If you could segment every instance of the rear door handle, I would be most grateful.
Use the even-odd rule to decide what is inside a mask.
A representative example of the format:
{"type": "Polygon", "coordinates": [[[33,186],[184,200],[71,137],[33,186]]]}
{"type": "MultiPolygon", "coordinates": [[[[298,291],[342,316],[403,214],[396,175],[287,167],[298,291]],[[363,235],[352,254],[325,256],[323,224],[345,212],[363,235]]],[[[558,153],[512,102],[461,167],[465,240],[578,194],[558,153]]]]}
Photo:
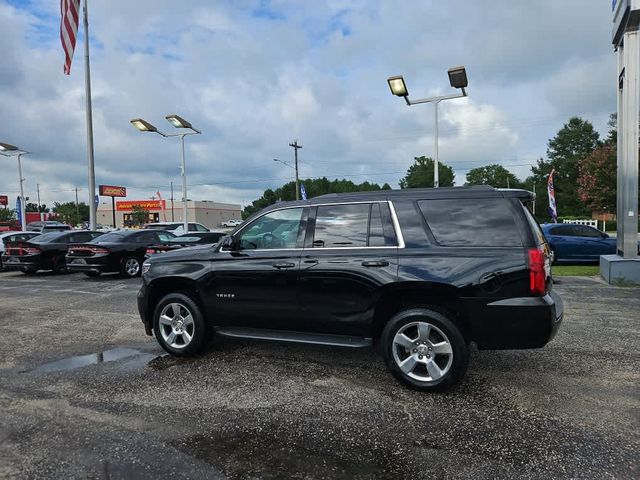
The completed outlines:
{"type": "Polygon", "coordinates": [[[389,262],[385,260],[379,260],[375,261],[364,261],[360,264],[365,267],[384,267],[389,266],[389,262]]]}
{"type": "Polygon", "coordinates": [[[273,264],[273,267],[277,269],[288,269],[293,268],[295,267],[295,263],[275,263],[277,264],[273,264]]]}

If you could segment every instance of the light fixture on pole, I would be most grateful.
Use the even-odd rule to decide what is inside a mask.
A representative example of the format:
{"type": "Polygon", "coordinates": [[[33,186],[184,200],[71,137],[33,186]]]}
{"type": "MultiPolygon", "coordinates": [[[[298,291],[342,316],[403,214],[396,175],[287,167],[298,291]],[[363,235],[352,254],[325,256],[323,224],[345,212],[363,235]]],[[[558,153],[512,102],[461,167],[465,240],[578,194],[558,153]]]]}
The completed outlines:
{"type": "Polygon", "coordinates": [[[466,70],[464,66],[449,68],[448,73],[450,84],[453,88],[460,89],[461,93],[447,95],[441,96],[437,96],[414,100],[409,99],[408,89],[402,76],[392,76],[387,79],[392,94],[403,98],[408,106],[423,103],[433,103],[435,108],[434,113],[435,124],[434,129],[434,188],[439,188],[439,177],[438,166],[439,162],[438,145],[438,106],[441,101],[457,98],[466,97],[467,95],[465,89],[468,85],[466,70]]]}
{"type": "Polygon", "coordinates": [[[21,164],[21,156],[30,152],[22,150],[15,146],[7,143],[0,142],[0,153],[4,156],[15,156],[17,157],[20,188],[20,215],[21,229],[26,231],[26,204],[23,185],[25,180],[22,175],[21,164]]]}
{"type": "Polygon", "coordinates": [[[185,156],[184,137],[188,135],[201,134],[202,132],[192,126],[190,122],[176,114],[172,114],[165,117],[167,121],[177,128],[183,128],[193,130],[190,132],[171,134],[166,134],[159,130],[153,125],[143,119],[139,118],[131,120],[131,124],[137,129],[142,132],[154,132],[166,138],[179,136],[181,139],[181,170],[183,193],[183,224],[184,232],[188,234],[187,201],[187,194],[186,171],[185,156]]]}

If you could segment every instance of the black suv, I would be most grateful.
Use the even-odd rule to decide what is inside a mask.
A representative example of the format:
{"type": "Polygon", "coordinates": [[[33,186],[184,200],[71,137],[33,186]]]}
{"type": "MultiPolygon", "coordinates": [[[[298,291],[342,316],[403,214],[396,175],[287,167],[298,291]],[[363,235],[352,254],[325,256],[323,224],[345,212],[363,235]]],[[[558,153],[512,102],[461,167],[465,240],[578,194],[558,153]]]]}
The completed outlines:
{"type": "Polygon", "coordinates": [[[192,355],[204,349],[213,333],[223,336],[357,347],[367,347],[377,342],[392,373],[401,381],[416,389],[432,391],[445,390],[463,377],[468,363],[468,344],[473,341],[481,349],[541,348],[553,338],[563,318],[562,300],[551,290],[549,250],[541,231],[525,205],[533,199],[533,193],[522,190],[498,190],[491,187],[459,187],[325,195],[311,200],[275,204],[253,216],[215,246],[195,247],[152,257],[143,264],[143,283],[138,296],[138,307],[147,335],[154,333],[161,346],[175,356],[192,355]]]}

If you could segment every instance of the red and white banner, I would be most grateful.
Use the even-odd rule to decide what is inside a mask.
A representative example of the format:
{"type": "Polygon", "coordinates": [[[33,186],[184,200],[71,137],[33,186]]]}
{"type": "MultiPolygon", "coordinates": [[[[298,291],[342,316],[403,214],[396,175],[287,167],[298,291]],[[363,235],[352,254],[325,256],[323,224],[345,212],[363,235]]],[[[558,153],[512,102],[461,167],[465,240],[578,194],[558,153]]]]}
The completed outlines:
{"type": "Polygon", "coordinates": [[[80,0],[61,0],[61,11],[60,38],[65,55],[64,72],[67,76],[70,74],[71,65],[76,43],[79,20],[80,0]]]}

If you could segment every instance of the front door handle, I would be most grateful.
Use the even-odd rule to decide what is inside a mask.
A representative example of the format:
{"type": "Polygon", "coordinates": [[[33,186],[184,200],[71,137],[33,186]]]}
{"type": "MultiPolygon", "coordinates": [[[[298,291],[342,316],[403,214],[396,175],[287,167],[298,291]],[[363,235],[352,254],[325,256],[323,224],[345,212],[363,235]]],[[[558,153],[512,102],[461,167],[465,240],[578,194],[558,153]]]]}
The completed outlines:
{"type": "Polygon", "coordinates": [[[295,267],[295,263],[275,263],[277,264],[273,264],[273,267],[280,270],[281,269],[288,269],[293,268],[295,267]]]}
{"type": "Polygon", "coordinates": [[[389,262],[385,260],[379,260],[375,261],[364,261],[360,264],[365,267],[384,267],[389,266],[389,262]]]}

